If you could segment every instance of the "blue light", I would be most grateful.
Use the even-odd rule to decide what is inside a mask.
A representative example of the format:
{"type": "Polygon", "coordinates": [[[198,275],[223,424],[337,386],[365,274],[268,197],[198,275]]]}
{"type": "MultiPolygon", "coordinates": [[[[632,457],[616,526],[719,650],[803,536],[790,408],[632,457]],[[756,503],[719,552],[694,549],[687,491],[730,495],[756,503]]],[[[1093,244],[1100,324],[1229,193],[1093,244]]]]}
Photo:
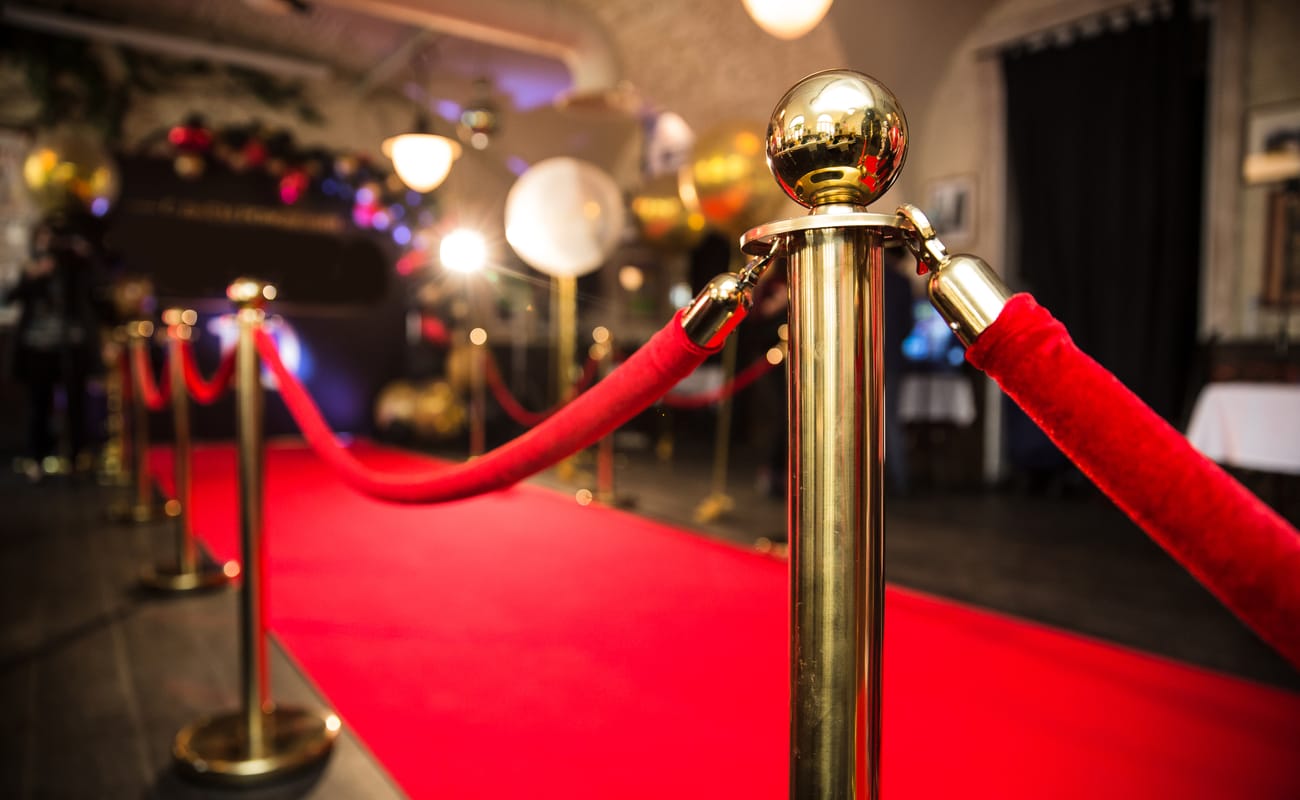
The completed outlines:
{"type": "Polygon", "coordinates": [[[107,198],[101,197],[96,197],[91,204],[91,213],[97,217],[102,217],[108,212],[110,204],[107,198]]]}
{"type": "Polygon", "coordinates": [[[337,193],[339,185],[337,181],[332,178],[325,178],[321,183],[321,189],[325,194],[333,196],[337,193]]]}
{"type": "Polygon", "coordinates": [[[928,348],[925,339],[921,336],[912,333],[905,338],[902,344],[902,351],[906,358],[915,361],[920,361],[925,360],[928,354],[928,348]]]}
{"type": "Polygon", "coordinates": [[[398,225],[393,228],[391,235],[395,243],[400,246],[404,246],[410,243],[412,237],[410,229],[404,225],[398,225]]]}

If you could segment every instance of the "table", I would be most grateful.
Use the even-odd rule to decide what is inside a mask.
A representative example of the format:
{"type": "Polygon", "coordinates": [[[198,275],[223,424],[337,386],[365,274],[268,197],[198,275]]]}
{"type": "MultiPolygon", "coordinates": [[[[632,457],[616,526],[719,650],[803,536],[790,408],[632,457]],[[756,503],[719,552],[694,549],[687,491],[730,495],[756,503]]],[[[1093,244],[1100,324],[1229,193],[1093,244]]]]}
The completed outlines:
{"type": "Polygon", "coordinates": [[[1186,434],[1190,443],[1207,457],[1221,464],[1268,472],[1300,474],[1300,384],[1231,382],[1209,383],[1197,398],[1186,434]]]}

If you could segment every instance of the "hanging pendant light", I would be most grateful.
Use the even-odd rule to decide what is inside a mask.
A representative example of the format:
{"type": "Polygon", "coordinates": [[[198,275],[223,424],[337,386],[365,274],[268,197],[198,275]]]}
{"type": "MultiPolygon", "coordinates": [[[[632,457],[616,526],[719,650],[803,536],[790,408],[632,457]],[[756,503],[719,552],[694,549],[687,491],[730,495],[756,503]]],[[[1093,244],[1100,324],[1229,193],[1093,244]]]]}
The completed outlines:
{"type": "Polygon", "coordinates": [[[826,14],[833,0],[743,0],[743,4],[750,15],[763,30],[778,38],[790,40],[799,38],[814,28],[826,14]]]}
{"type": "Polygon", "coordinates": [[[441,185],[449,173],[454,160],[462,154],[462,146],[453,139],[430,132],[428,120],[422,117],[417,121],[416,132],[402,134],[386,139],[382,144],[382,151],[393,163],[397,175],[410,189],[423,193],[431,191],[441,185]]]}

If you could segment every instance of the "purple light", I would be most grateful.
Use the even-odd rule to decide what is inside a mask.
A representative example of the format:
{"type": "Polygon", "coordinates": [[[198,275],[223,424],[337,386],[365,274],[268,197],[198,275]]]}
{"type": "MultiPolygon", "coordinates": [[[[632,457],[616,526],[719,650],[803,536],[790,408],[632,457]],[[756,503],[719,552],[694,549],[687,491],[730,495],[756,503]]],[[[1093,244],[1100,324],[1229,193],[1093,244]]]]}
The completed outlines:
{"type": "Polygon", "coordinates": [[[356,191],[355,200],[358,205],[370,205],[374,202],[375,196],[373,190],[367,187],[361,187],[356,191]]]}
{"type": "Polygon", "coordinates": [[[385,211],[381,210],[375,212],[371,219],[371,226],[377,230],[385,230],[389,227],[391,220],[389,214],[385,211]]]}
{"type": "Polygon", "coordinates": [[[393,228],[391,235],[395,243],[400,246],[405,246],[410,243],[412,236],[410,229],[404,225],[398,225],[393,228]]]}
{"type": "Polygon", "coordinates": [[[102,217],[108,212],[110,204],[107,198],[101,197],[96,197],[91,204],[91,213],[97,217],[102,217]]]}
{"type": "Polygon", "coordinates": [[[517,156],[508,156],[505,163],[509,170],[518,177],[528,170],[529,164],[523,159],[517,156]]]}
{"type": "Polygon", "coordinates": [[[434,109],[440,116],[449,121],[458,121],[461,113],[461,106],[457,103],[453,101],[444,99],[434,101],[433,105],[434,109]]]}

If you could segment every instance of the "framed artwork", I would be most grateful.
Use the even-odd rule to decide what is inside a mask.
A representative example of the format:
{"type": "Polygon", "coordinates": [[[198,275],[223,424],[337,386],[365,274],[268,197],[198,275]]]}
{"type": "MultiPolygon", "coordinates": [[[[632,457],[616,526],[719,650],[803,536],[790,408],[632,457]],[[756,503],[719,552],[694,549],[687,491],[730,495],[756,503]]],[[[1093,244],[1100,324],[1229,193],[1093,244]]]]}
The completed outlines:
{"type": "Polygon", "coordinates": [[[946,245],[966,244],[975,237],[975,177],[972,173],[938,179],[927,184],[923,209],[933,225],[938,236],[946,245]]]}
{"type": "Polygon", "coordinates": [[[1288,309],[1300,306],[1300,101],[1259,107],[1248,112],[1243,177],[1246,183],[1268,188],[1266,211],[1263,288],[1260,300],[1263,305],[1288,309]]]}

